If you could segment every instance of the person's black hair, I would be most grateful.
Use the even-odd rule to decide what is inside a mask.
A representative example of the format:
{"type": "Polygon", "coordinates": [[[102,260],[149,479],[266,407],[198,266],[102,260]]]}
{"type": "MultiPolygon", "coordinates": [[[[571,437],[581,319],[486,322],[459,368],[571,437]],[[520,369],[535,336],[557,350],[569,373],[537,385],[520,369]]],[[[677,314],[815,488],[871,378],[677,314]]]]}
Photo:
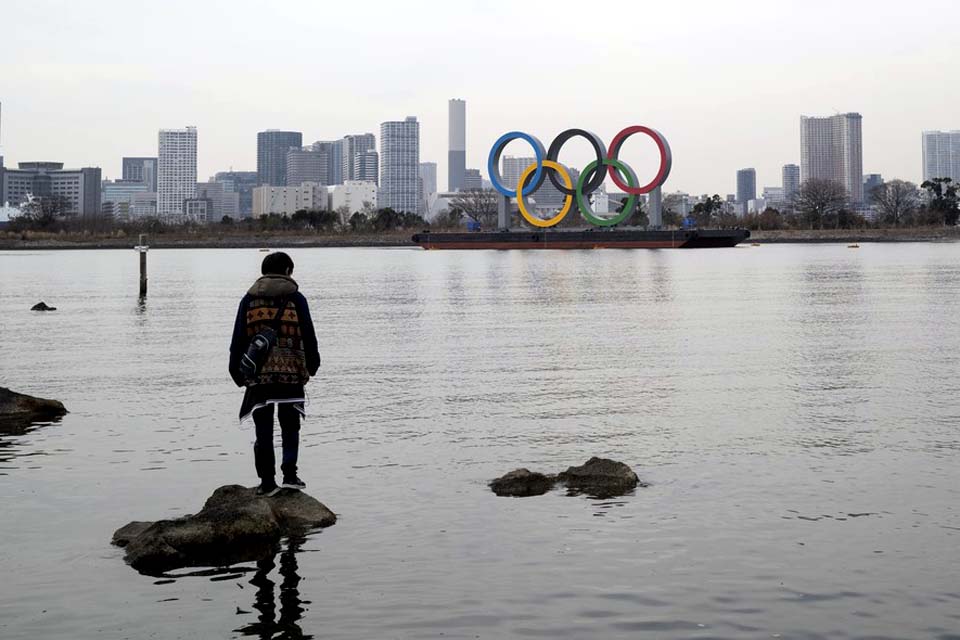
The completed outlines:
{"type": "Polygon", "coordinates": [[[275,252],[266,256],[263,261],[261,267],[261,273],[264,275],[272,274],[287,275],[293,272],[294,264],[289,255],[283,252],[275,252]]]}

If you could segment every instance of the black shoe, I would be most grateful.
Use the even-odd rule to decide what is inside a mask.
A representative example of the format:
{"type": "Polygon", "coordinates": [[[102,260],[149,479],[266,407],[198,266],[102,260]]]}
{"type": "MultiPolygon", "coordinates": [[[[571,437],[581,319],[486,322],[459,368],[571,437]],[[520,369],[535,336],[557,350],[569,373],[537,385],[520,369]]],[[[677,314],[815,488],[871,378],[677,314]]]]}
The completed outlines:
{"type": "Polygon", "coordinates": [[[270,497],[275,495],[282,489],[273,481],[268,482],[261,482],[256,491],[256,495],[266,497],[270,497]]]}
{"type": "Polygon", "coordinates": [[[306,488],[306,483],[299,478],[295,475],[291,476],[284,476],[283,482],[281,483],[281,487],[285,489],[290,489],[299,491],[306,488]]]}

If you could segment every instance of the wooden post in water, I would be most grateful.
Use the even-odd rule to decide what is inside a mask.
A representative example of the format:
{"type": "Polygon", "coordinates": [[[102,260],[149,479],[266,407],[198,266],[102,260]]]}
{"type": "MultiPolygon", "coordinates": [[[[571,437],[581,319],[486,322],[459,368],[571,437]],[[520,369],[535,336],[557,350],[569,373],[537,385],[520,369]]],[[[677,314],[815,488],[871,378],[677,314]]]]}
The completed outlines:
{"type": "Polygon", "coordinates": [[[140,234],[137,249],[139,253],[139,271],[140,275],[139,284],[139,298],[145,298],[147,294],[147,253],[148,249],[147,242],[147,234],[140,234]]]}

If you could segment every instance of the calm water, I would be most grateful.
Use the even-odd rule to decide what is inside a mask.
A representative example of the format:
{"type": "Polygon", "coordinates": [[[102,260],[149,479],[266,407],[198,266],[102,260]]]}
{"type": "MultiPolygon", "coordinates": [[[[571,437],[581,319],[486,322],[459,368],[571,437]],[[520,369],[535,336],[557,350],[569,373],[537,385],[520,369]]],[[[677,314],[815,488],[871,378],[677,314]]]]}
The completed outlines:
{"type": "Polygon", "coordinates": [[[138,306],[134,252],[0,253],[0,385],[62,400],[72,412],[61,422],[18,436],[0,436],[0,638],[205,638],[242,636],[340,638],[960,638],[960,244],[780,246],[703,251],[467,252],[355,249],[293,250],[300,286],[312,301],[324,359],[321,375],[311,386],[301,465],[309,490],[341,516],[337,526],[286,544],[279,556],[217,572],[159,580],[134,573],[108,541],[114,529],[130,520],[168,517],[196,510],[218,484],[254,483],[250,433],[235,422],[241,395],[226,375],[226,350],[237,300],[257,274],[262,253],[240,250],[150,251],[150,300],[138,306]],[[496,498],[485,481],[519,466],[556,472],[595,454],[630,463],[650,486],[618,500],[598,501],[556,493],[529,499],[496,498]],[[61,310],[44,316],[27,310],[41,298],[61,310]]]}

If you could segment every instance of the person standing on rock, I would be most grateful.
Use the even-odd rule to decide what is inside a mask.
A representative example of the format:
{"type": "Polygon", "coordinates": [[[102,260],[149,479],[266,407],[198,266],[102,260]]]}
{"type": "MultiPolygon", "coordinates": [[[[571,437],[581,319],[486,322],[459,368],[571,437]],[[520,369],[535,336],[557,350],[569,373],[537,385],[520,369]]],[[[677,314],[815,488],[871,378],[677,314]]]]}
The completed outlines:
{"type": "Polygon", "coordinates": [[[246,388],[240,411],[241,423],[252,415],[256,434],[254,449],[255,466],[260,482],[257,494],[269,496],[275,495],[281,488],[301,490],[307,485],[297,476],[300,419],[305,413],[305,384],[318,370],[321,362],[316,335],[306,298],[299,291],[298,283],[291,278],[295,264],[287,253],[276,252],[264,257],[261,268],[262,276],[257,279],[240,301],[230,347],[229,373],[237,385],[246,388]],[[241,368],[241,361],[253,338],[268,327],[276,332],[276,340],[263,364],[252,379],[248,379],[241,368]],[[282,439],[282,483],[278,486],[275,479],[274,424],[274,406],[280,426],[282,439]]]}

